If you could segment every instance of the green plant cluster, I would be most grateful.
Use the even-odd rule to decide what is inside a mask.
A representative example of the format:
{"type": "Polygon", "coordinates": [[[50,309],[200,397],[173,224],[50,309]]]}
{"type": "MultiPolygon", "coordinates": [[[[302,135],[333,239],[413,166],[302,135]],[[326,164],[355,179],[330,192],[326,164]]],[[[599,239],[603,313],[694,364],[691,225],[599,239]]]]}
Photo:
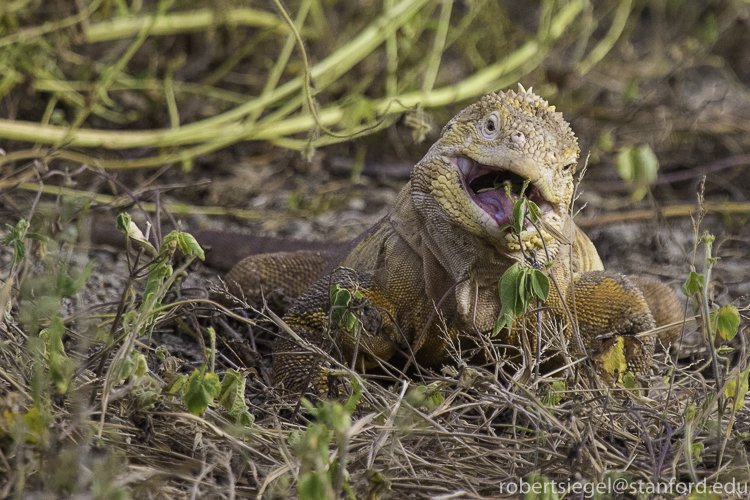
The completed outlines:
{"type": "MultiPolygon", "coordinates": [[[[194,257],[204,258],[203,251],[190,234],[174,231],[164,237],[156,249],[127,214],[120,214],[116,223],[129,240],[140,248],[116,315],[103,324],[91,323],[83,335],[71,334],[72,319],[63,314],[66,303],[80,300],[93,266],[93,260],[81,267],[73,263],[73,251],[80,229],[65,219],[80,209],[67,201],[61,219],[70,230],[55,237],[29,232],[30,227],[43,224],[44,217],[35,217],[31,224],[22,219],[16,225],[8,225],[8,233],[2,243],[12,249],[13,257],[8,279],[0,288],[3,316],[3,328],[15,325],[8,306],[14,300],[8,292],[14,283],[18,286],[18,326],[27,340],[17,355],[30,359],[26,383],[31,388],[30,401],[6,410],[0,419],[0,445],[6,445],[9,439],[18,451],[27,445],[42,474],[55,469],[54,463],[45,463],[45,455],[59,438],[53,430],[60,413],[54,402],[58,398],[76,405],[86,398],[100,394],[101,408],[97,433],[94,421],[84,419],[78,423],[87,438],[56,458],[61,460],[66,453],[82,453],[87,446],[97,446],[114,438],[105,431],[107,410],[112,397],[122,397],[123,392],[131,398],[131,412],[145,412],[160,404],[178,404],[194,415],[200,415],[212,404],[216,403],[225,409],[227,416],[240,425],[251,425],[254,419],[245,402],[246,374],[230,369],[220,377],[214,369],[215,335],[212,328],[207,328],[211,347],[204,349],[204,363],[190,375],[174,375],[167,384],[151,374],[148,361],[165,363],[168,356],[165,348],[155,349],[156,358],[150,356],[150,337],[155,326],[166,319],[174,305],[164,301],[177,278],[184,275],[186,267],[194,257]],[[186,263],[175,271],[170,263],[177,248],[186,258],[186,263]],[[37,244],[33,257],[42,261],[34,265],[28,244],[32,241],[37,244]],[[94,384],[87,382],[91,369],[96,375],[94,384]],[[140,283],[143,291],[137,295],[135,286],[140,283]],[[147,263],[139,264],[144,253],[147,263]]],[[[89,465],[95,468],[111,468],[105,479],[99,477],[90,486],[92,492],[100,491],[103,495],[94,498],[128,498],[128,490],[111,484],[122,462],[116,450],[105,447],[107,459],[89,465]]],[[[54,473],[30,478],[39,481],[52,481],[57,491],[71,491],[85,483],[76,483],[82,469],[72,470],[66,463],[67,479],[54,473]]],[[[27,478],[23,475],[18,477],[20,492],[27,478]]],[[[24,453],[15,457],[23,461],[24,453]]]]}
{"type": "Polygon", "coordinates": [[[361,388],[355,379],[353,383],[354,391],[344,404],[337,402],[320,402],[314,405],[304,398],[302,402],[306,409],[315,420],[306,427],[305,432],[292,432],[289,436],[289,442],[302,465],[297,490],[300,500],[333,500],[340,497],[340,492],[344,492],[347,498],[355,500],[356,497],[350,485],[350,478],[346,468],[348,445],[352,425],[351,415],[362,395],[361,388]],[[331,455],[330,446],[333,441],[337,444],[337,453],[335,457],[331,455]]]}

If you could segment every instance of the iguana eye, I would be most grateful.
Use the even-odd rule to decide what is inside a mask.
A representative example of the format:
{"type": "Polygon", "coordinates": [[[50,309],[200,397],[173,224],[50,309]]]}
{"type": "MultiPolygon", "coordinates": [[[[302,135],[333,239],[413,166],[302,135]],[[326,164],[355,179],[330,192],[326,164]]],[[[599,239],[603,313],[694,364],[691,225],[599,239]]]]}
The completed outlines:
{"type": "Polygon", "coordinates": [[[567,172],[574,164],[575,163],[570,163],[563,166],[563,171],[567,172]]]}
{"type": "Polygon", "coordinates": [[[485,138],[489,140],[492,140],[498,137],[500,130],[500,118],[498,112],[494,111],[488,115],[483,124],[482,131],[485,138]]]}

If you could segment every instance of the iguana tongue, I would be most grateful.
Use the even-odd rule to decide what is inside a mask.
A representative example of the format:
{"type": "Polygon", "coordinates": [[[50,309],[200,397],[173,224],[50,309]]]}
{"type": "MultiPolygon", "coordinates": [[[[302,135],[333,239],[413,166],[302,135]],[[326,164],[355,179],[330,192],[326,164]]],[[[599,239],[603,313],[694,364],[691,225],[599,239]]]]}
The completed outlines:
{"type": "MultiPolygon", "coordinates": [[[[486,212],[492,216],[500,226],[509,223],[509,218],[512,213],[513,207],[513,201],[510,200],[505,190],[499,189],[474,194],[474,201],[486,212]]],[[[516,194],[511,194],[514,200],[518,198],[516,194]]]]}

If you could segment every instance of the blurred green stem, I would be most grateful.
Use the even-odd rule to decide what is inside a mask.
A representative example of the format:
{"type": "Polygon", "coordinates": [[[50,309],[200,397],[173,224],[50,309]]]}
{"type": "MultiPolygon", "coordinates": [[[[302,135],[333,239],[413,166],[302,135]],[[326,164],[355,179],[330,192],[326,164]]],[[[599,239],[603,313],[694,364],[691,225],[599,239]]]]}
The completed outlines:
{"type": "Polygon", "coordinates": [[[613,47],[620,37],[625,27],[631,11],[632,4],[632,0],[620,0],[614,19],[607,34],[578,66],[578,72],[583,75],[589,72],[596,64],[600,62],[613,47]]]}
{"type": "Polygon", "coordinates": [[[61,20],[48,22],[39,27],[35,27],[22,30],[10,35],[0,38],[0,48],[14,43],[25,42],[52,32],[72,26],[86,20],[92,12],[96,11],[103,0],[93,0],[89,6],[78,14],[61,20]]]}
{"type": "Polygon", "coordinates": [[[433,88],[439,70],[447,36],[452,10],[453,0],[443,0],[441,10],[439,23],[430,57],[429,65],[425,74],[422,90],[425,93],[429,93],[433,88]]]}
{"type": "MultiPolygon", "coordinates": [[[[0,137],[15,140],[55,144],[66,138],[71,146],[115,149],[195,145],[187,150],[131,161],[120,160],[101,162],[107,168],[140,168],[151,167],[217,150],[240,140],[278,140],[287,136],[309,130],[317,124],[315,118],[307,113],[271,122],[267,120],[257,123],[244,121],[248,116],[300,90],[304,79],[298,77],[261,96],[220,115],[180,127],[175,130],[108,131],[83,128],[70,132],[68,128],[27,122],[0,119],[0,137]]],[[[549,39],[543,41],[533,38],[505,58],[473,74],[459,83],[427,92],[420,91],[376,100],[373,104],[377,116],[396,115],[418,104],[426,108],[443,106],[472,98],[507,85],[535,67],[531,64],[542,59],[547,52],[549,39]]],[[[311,68],[310,75],[320,90],[345,73],[382,43],[413,16],[429,0],[404,0],[395,7],[376,20],[357,37],[327,58],[311,68]]],[[[553,39],[559,38],[584,7],[585,1],[579,0],[565,5],[550,22],[549,36],[553,39]]],[[[342,120],[346,109],[342,104],[335,103],[317,111],[317,123],[326,127],[334,126],[342,120]]],[[[341,136],[362,132],[361,128],[357,130],[348,130],[341,136]]]]}
{"type": "Polygon", "coordinates": [[[220,25],[237,26],[248,26],[264,28],[271,28],[283,32],[288,32],[288,28],[276,15],[265,11],[249,8],[238,8],[219,13],[214,9],[209,8],[176,13],[154,19],[155,15],[148,15],[128,18],[120,17],[104,22],[92,23],[86,33],[88,42],[100,42],[126,38],[138,34],[143,27],[153,23],[151,30],[151,35],[168,35],[200,31],[220,25]]]}

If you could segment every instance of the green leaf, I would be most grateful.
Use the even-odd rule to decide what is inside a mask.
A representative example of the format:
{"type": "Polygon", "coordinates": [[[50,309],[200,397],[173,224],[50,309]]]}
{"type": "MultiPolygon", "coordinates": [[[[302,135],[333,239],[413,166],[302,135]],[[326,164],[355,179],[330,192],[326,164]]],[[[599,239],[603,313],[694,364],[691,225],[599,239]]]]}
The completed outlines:
{"type": "Polygon", "coordinates": [[[434,411],[445,399],[444,395],[435,383],[426,386],[422,385],[416,386],[407,396],[407,400],[412,406],[417,407],[422,406],[427,407],[429,411],[434,411]]]}
{"type": "Polygon", "coordinates": [[[348,332],[352,333],[356,332],[360,324],[358,319],[352,311],[348,311],[344,318],[344,324],[342,325],[348,332]]]}
{"type": "Polygon", "coordinates": [[[132,354],[135,360],[135,366],[133,371],[134,375],[140,377],[146,374],[149,370],[147,364],[145,355],[143,353],[134,350],[132,354]]]}
{"type": "Polygon", "coordinates": [[[324,473],[307,473],[300,476],[298,487],[298,498],[306,500],[328,500],[333,498],[333,491],[330,482],[324,473]]]}
{"type": "Polygon", "coordinates": [[[205,253],[192,234],[185,232],[180,232],[178,235],[178,241],[181,252],[186,256],[197,256],[200,260],[205,260],[205,253]]]}
{"type": "Polygon", "coordinates": [[[612,130],[603,130],[600,134],[597,143],[598,148],[605,152],[613,151],[614,146],[614,141],[612,137],[612,130]]]}
{"type": "Polygon", "coordinates": [[[14,250],[13,265],[17,265],[22,261],[26,254],[25,233],[29,226],[29,223],[22,218],[15,226],[9,224],[5,224],[9,232],[3,242],[4,245],[13,246],[14,250]]]}
{"type": "Polygon", "coordinates": [[[165,392],[169,394],[184,394],[189,380],[188,375],[180,374],[165,388],[165,392]]]}
{"type": "Polygon", "coordinates": [[[121,213],[117,218],[117,227],[126,234],[126,236],[139,244],[152,256],[156,256],[158,253],[153,245],[147,240],[142,232],[132,220],[129,214],[125,213],[121,213]]]}
{"type": "Polygon", "coordinates": [[[705,447],[703,443],[697,442],[698,443],[693,443],[691,446],[691,452],[694,456],[696,460],[698,463],[702,463],[702,459],[700,455],[704,452],[705,447]]]}
{"type": "Polygon", "coordinates": [[[64,394],[68,392],[68,388],[76,370],[76,362],[63,353],[50,354],[49,367],[49,371],[52,381],[55,385],[55,391],[59,394],[64,394]]]}
{"type": "Polygon", "coordinates": [[[505,327],[511,328],[515,316],[516,304],[518,297],[516,285],[517,277],[520,272],[520,265],[517,263],[505,271],[498,285],[498,289],[502,307],[502,309],[492,333],[494,337],[505,327]]]}
{"type": "Polygon", "coordinates": [[[657,178],[659,165],[658,159],[651,148],[647,144],[639,147],[627,146],[622,148],[617,157],[617,169],[620,176],[632,187],[632,201],[638,201],[644,197],[648,189],[648,186],[657,178]]]}
{"type": "Polygon", "coordinates": [[[159,393],[156,381],[147,377],[137,379],[133,392],[135,399],[135,408],[140,411],[144,411],[153,408],[155,404],[159,402],[159,393]]]}
{"type": "Polygon", "coordinates": [[[132,376],[140,376],[144,375],[149,371],[147,365],[145,356],[134,348],[127,356],[119,360],[118,364],[115,369],[116,371],[116,380],[120,381],[127,379],[132,376]]]}
{"type": "Polygon", "coordinates": [[[538,219],[541,215],[541,212],[536,203],[530,200],[527,200],[529,217],[532,221],[532,222],[536,223],[538,219]]]}
{"type": "Polygon", "coordinates": [[[155,261],[150,264],[148,277],[143,294],[143,300],[141,308],[148,308],[152,309],[158,307],[161,301],[161,296],[156,295],[160,293],[160,289],[166,279],[170,277],[173,272],[173,268],[162,261],[155,261]]]}
{"type": "Polygon", "coordinates": [[[698,273],[694,271],[691,271],[688,278],[682,288],[682,289],[686,296],[690,296],[694,295],[703,289],[705,279],[703,275],[698,273]]]}
{"type": "Polygon", "coordinates": [[[618,154],[617,159],[617,169],[618,173],[623,180],[628,183],[632,182],[636,175],[635,171],[636,169],[634,163],[635,161],[633,155],[634,148],[631,146],[623,147],[618,154]]]}
{"type": "Polygon", "coordinates": [[[714,13],[709,13],[706,17],[702,29],[702,37],[704,42],[710,46],[714,44],[717,40],[720,33],[717,19],[714,13]]]}
{"type": "Polygon", "coordinates": [[[15,226],[6,223],[6,226],[9,232],[5,239],[4,244],[9,245],[11,240],[21,238],[26,230],[28,229],[29,223],[24,219],[20,219],[15,226]]]}
{"type": "Polygon", "coordinates": [[[186,256],[196,256],[202,260],[205,260],[205,253],[193,236],[189,233],[177,231],[172,231],[163,238],[161,248],[162,253],[167,252],[171,252],[178,248],[186,256]]]}
{"type": "Polygon", "coordinates": [[[9,410],[4,410],[3,421],[3,427],[9,430],[11,436],[22,436],[23,441],[30,443],[43,443],[48,442],[50,424],[49,419],[42,410],[35,406],[29,409],[26,413],[16,413],[9,410]]]}
{"type": "Polygon", "coordinates": [[[738,309],[734,306],[730,304],[722,307],[718,312],[714,313],[717,332],[720,337],[726,341],[731,341],[736,336],[740,322],[740,317],[738,309]]]}
{"type": "Polygon", "coordinates": [[[649,185],[655,181],[658,176],[659,162],[657,157],[649,145],[645,145],[636,149],[639,169],[636,180],[639,185],[649,185]]]}
{"type": "Polygon", "coordinates": [[[527,268],[520,268],[516,280],[515,289],[518,296],[518,299],[515,304],[514,315],[517,317],[521,316],[525,311],[530,298],[529,287],[526,286],[529,281],[528,278],[527,268]]]}
{"type": "Polygon", "coordinates": [[[636,380],[635,376],[632,372],[628,371],[622,377],[622,382],[623,386],[629,389],[635,389],[636,385],[636,380]]]}
{"type": "Polygon", "coordinates": [[[346,99],[344,116],[349,126],[354,127],[375,120],[376,112],[374,101],[361,94],[353,94],[346,99]]]}
{"type": "Polygon", "coordinates": [[[549,295],[550,290],[550,286],[549,279],[545,274],[538,270],[534,269],[531,275],[534,293],[543,301],[546,301],[549,295]]]}
{"type": "MultiPolygon", "coordinates": [[[[352,298],[351,292],[348,290],[339,286],[338,284],[333,284],[330,289],[330,300],[332,308],[331,313],[332,319],[334,323],[342,327],[350,333],[354,334],[358,329],[360,325],[359,319],[349,308],[352,298]]],[[[357,290],[354,297],[361,298],[364,296],[357,290]]]]}
{"type": "Polygon", "coordinates": [[[165,362],[169,353],[167,347],[163,345],[161,345],[156,349],[155,354],[162,362],[165,362]]]}
{"type": "Polygon", "coordinates": [[[18,265],[24,258],[26,254],[26,247],[25,242],[21,239],[17,239],[12,242],[14,249],[13,265],[18,265]]]}
{"type": "Polygon", "coordinates": [[[744,406],[744,402],[745,396],[748,390],[748,375],[750,372],[750,366],[745,371],[740,373],[738,377],[734,377],[727,381],[725,388],[725,396],[733,401],[732,406],[732,411],[736,411],[740,409],[744,406]],[[739,387],[738,384],[738,378],[739,380],[739,387]]]}
{"type": "Polygon", "coordinates": [[[627,370],[627,362],[624,349],[624,339],[620,336],[617,340],[606,353],[601,356],[601,359],[603,363],[603,368],[609,373],[613,375],[616,373],[621,374],[625,373],[627,370]]]}
{"type": "Polygon", "coordinates": [[[696,416],[696,407],[689,403],[686,405],[685,412],[685,419],[687,424],[689,424],[693,422],[696,416]]]}
{"type": "Polygon", "coordinates": [[[69,262],[62,262],[55,278],[55,293],[61,297],[73,297],[84,288],[86,282],[90,276],[93,269],[94,261],[89,261],[77,277],[75,275],[75,271],[71,274],[69,266],[69,262]]]}
{"type": "Polygon", "coordinates": [[[132,217],[127,213],[120,213],[116,220],[117,227],[122,231],[123,231],[127,234],[130,228],[130,225],[132,221],[132,217]]]}
{"type": "Polygon", "coordinates": [[[242,425],[251,425],[254,421],[254,416],[249,413],[248,407],[245,401],[245,393],[246,379],[237,371],[233,369],[229,369],[222,379],[218,401],[228,411],[230,416],[234,418],[236,422],[242,425]]]}
{"type": "Polygon", "coordinates": [[[492,331],[492,335],[493,337],[499,334],[499,332],[506,328],[509,330],[512,328],[514,321],[514,316],[506,313],[501,312],[498,317],[492,331]]]}
{"type": "Polygon", "coordinates": [[[355,410],[356,406],[360,401],[363,391],[358,379],[354,378],[352,381],[353,393],[347,400],[344,404],[344,410],[350,414],[355,410]]]}
{"type": "Polygon", "coordinates": [[[287,441],[289,445],[293,447],[298,445],[302,440],[303,435],[301,431],[296,429],[294,430],[293,430],[289,433],[287,441]]]}
{"type": "Polygon", "coordinates": [[[337,324],[341,324],[343,321],[344,315],[347,310],[352,298],[350,291],[335,284],[330,287],[330,302],[333,310],[332,315],[333,319],[337,324]]]}
{"type": "Polygon", "coordinates": [[[554,482],[547,478],[536,472],[531,472],[526,479],[526,486],[528,486],[528,490],[523,497],[526,500],[558,500],[558,483],[554,482]]]}
{"type": "Polygon", "coordinates": [[[441,392],[434,392],[430,397],[431,401],[435,408],[436,408],[445,401],[445,397],[443,393],[441,392]]]}
{"type": "Polygon", "coordinates": [[[74,279],[72,285],[75,291],[73,294],[69,295],[71,297],[76,293],[84,289],[86,283],[91,275],[95,261],[91,260],[86,264],[78,277],[74,279]]]}
{"type": "Polygon", "coordinates": [[[543,405],[551,407],[556,407],[561,401],[567,388],[565,380],[559,380],[554,382],[548,386],[547,391],[543,399],[543,405]]]}
{"type": "Polygon", "coordinates": [[[536,296],[545,301],[549,294],[549,280],[544,273],[530,267],[523,267],[517,262],[504,273],[498,285],[502,308],[492,332],[493,336],[497,335],[503,328],[511,328],[515,318],[519,317],[524,314],[532,298],[536,296]]]}
{"type": "Polygon", "coordinates": [[[131,376],[135,363],[131,356],[127,356],[118,361],[118,363],[115,367],[116,373],[116,380],[121,381],[131,376]]]}
{"type": "Polygon", "coordinates": [[[220,395],[221,387],[218,377],[215,373],[202,374],[199,370],[195,370],[193,374],[190,376],[188,389],[183,398],[189,412],[195,415],[201,415],[216,396],[220,395]]]}
{"type": "Polygon", "coordinates": [[[62,340],[65,330],[62,320],[58,317],[51,320],[50,327],[43,330],[39,333],[39,337],[45,344],[46,355],[49,365],[49,373],[58,394],[65,394],[74,375],[76,366],[76,362],[67,356],[65,352],[62,340]]]}

